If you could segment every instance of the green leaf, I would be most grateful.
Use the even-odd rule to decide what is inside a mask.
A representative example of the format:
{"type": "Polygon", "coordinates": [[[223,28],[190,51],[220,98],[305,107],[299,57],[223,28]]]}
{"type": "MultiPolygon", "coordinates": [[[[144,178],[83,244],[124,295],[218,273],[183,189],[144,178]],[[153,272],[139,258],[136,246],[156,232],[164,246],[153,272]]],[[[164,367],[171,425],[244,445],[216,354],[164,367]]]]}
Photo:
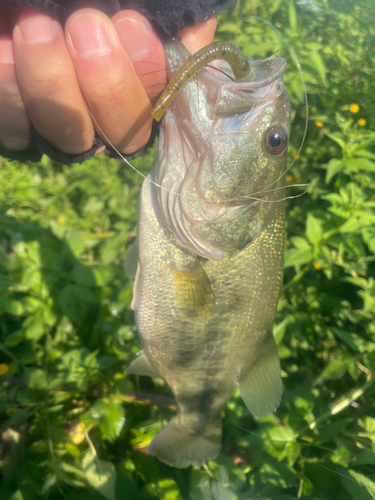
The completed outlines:
{"type": "Polygon", "coordinates": [[[347,331],[336,327],[332,327],[332,332],[341,340],[351,349],[356,353],[360,352],[360,348],[356,345],[355,341],[350,332],[347,331]]]}
{"type": "Polygon", "coordinates": [[[333,439],[337,436],[343,432],[345,428],[349,426],[352,421],[349,419],[339,419],[329,424],[323,425],[318,427],[319,435],[318,441],[323,442],[334,440],[333,439]]]}
{"type": "Polygon", "coordinates": [[[347,370],[347,365],[352,360],[348,359],[338,359],[328,364],[328,365],[319,376],[314,383],[314,385],[320,384],[323,381],[327,379],[333,379],[341,377],[347,370]]]}
{"type": "Polygon", "coordinates": [[[344,161],[346,169],[351,172],[351,171],[356,172],[360,170],[371,172],[375,172],[375,162],[365,158],[358,158],[354,159],[345,159],[344,161]]]}
{"type": "Polygon", "coordinates": [[[95,296],[91,290],[85,286],[75,285],[73,287],[73,292],[76,298],[83,301],[84,302],[89,303],[93,303],[98,302],[95,296]]]}
{"type": "Polygon", "coordinates": [[[126,242],[126,235],[120,233],[119,235],[107,241],[107,242],[103,248],[101,253],[102,257],[102,261],[105,263],[109,263],[115,260],[119,253],[120,249],[124,247],[126,242]]]}
{"type": "Polygon", "coordinates": [[[370,479],[364,475],[355,471],[351,470],[345,471],[345,469],[342,469],[342,473],[340,468],[340,473],[347,477],[341,477],[341,481],[343,485],[350,495],[356,500],[371,500],[375,499],[375,483],[370,479]]]}
{"type": "Polygon", "coordinates": [[[93,271],[96,283],[97,286],[101,286],[105,285],[110,281],[113,279],[113,270],[110,268],[106,266],[101,266],[93,269],[93,271]]]}
{"type": "Polygon", "coordinates": [[[365,429],[367,433],[371,434],[375,434],[375,418],[367,416],[358,420],[358,424],[365,429]]]}
{"type": "Polygon", "coordinates": [[[39,311],[32,316],[30,316],[24,321],[23,326],[25,330],[25,336],[27,339],[36,341],[43,337],[45,333],[45,329],[43,315],[43,311],[39,311]]]}
{"type": "Polygon", "coordinates": [[[346,146],[346,142],[345,138],[342,134],[337,132],[331,133],[326,132],[326,135],[340,146],[342,150],[345,150],[346,146]]]}
{"type": "Polygon", "coordinates": [[[8,299],[7,299],[3,302],[2,306],[3,304],[4,311],[10,314],[18,316],[24,314],[25,310],[21,302],[16,300],[8,299]]]}
{"type": "Polygon", "coordinates": [[[286,427],[279,425],[274,425],[261,431],[261,435],[266,439],[270,440],[275,444],[279,443],[283,443],[283,447],[287,442],[294,442],[296,438],[296,435],[291,427],[286,427]]]}
{"type": "Polygon", "coordinates": [[[307,213],[306,230],[306,235],[309,241],[314,245],[318,245],[320,242],[322,238],[322,233],[323,233],[321,221],[315,217],[310,213],[308,215],[307,213]]]}
{"type": "Polygon", "coordinates": [[[28,255],[30,259],[31,260],[35,263],[39,265],[40,263],[40,244],[38,241],[34,241],[27,244],[26,249],[28,255]]]}
{"type": "Polygon", "coordinates": [[[326,68],[322,57],[319,52],[313,52],[310,54],[310,58],[313,64],[312,64],[318,73],[325,87],[328,87],[328,83],[327,79],[326,68]]]}
{"type": "Polygon", "coordinates": [[[96,197],[97,196],[93,196],[88,199],[88,200],[83,209],[84,212],[95,213],[99,212],[103,209],[104,205],[103,201],[96,197]]]}
{"type": "Polygon", "coordinates": [[[345,447],[341,446],[341,447],[336,448],[333,452],[330,457],[332,462],[343,466],[344,467],[348,467],[349,462],[351,458],[351,456],[349,450],[345,447]]]}
{"type": "Polygon", "coordinates": [[[326,166],[326,183],[329,183],[332,178],[333,177],[338,173],[344,170],[345,166],[344,162],[341,160],[334,158],[329,161],[326,166]]]}
{"type": "Polygon", "coordinates": [[[83,239],[81,234],[79,232],[72,229],[70,229],[65,233],[65,237],[64,239],[65,241],[72,253],[75,257],[79,257],[81,255],[85,248],[85,243],[83,239]]]}
{"type": "Polygon", "coordinates": [[[16,346],[25,339],[25,334],[24,330],[19,330],[17,331],[12,333],[7,336],[4,341],[4,345],[8,347],[14,347],[16,346]]]}
{"type": "Polygon", "coordinates": [[[296,480],[293,473],[284,464],[278,463],[277,464],[276,460],[264,463],[260,468],[258,474],[261,481],[265,484],[278,486],[282,488],[286,488],[291,487],[295,484],[296,480]]]}
{"type": "Polygon", "coordinates": [[[90,411],[93,418],[99,421],[100,430],[104,439],[115,439],[119,436],[125,422],[125,412],[123,406],[119,403],[108,400],[98,399],[91,408],[90,411]]]}
{"type": "Polygon", "coordinates": [[[339,229],[341,233],[352,233],[356,231],[360,228],[360,225],[358,219],[354,216],[352,217],[351,217],[341,225],[339,229]]]}
{"type": "Polygon", "coordinates": [[[55,485],[57,481],[57,477],[56,474],[51,474],[53,475],[48,476],[41,490],[41,495],[43,495],[47,494],[50,489],[55,485]]]}
{"type": "Polygon", "coordinates": [[[89,287],[96,286],[95,276],[91,267],[78,263],[73,269],[71,273],[71,277],[74,282],[80,285],[84,285],[89,287]]]}
{"type": "Polygon", "coordinates": [[[371,451],[366,450],[364,451],[358,455],[356,459],[351,465],[355,466],[358,465],[367,465],[367,464],[371,465],[375,465],[375,453],[371,451]]]}
{"type": "Polygon", "coordinates": [[[82,460],[82,466],[87,480],[89,484],[108,500],[117,500],[115,492],[116,472],[114,467],[111,462],[101,460],[89,450],[82,460]]]}
{"type": "Polygon", "coordinates": [[[4,292],[6,290],[11,286],[15,284],[14,283],[10,281],[4,280],[0,280],[0,293],[4,292]]]}
{"type": "Polygon", "coordinates": [[[76,289],[75,285],[68,284],[62,289],[58,295],[58,301],[62,311],[71,321],[79,323],[81,322],[86,312],[83,302],[81,302],[75,293],[76,289]]]}
{"type": "Polygon", "coordinates": [[[36,368],[25,368],[24,373],[25,381],[27,385],[30,389],[42,390],[47,388],[47,380],[46,373],[42,369],[36,368]]]}
{"type": "Polygon", "coordinates": [[[295,248],[287,249],[285,253],[285,268],[298,265],[305,264],[311,262],[313,257],[312,249],[311,247],[307,249],[301,249],[295,248]]]}
{"type": "Polygon", "coordinates": [[[288,10],[289,22],[290,28],[295,32],[296,32],[297,24],[297,17],[296,10],[294,4],[294,0],[290,1],[289,2],[289,6],[288,10]]]}
{"type": "Polygon", "coordinates": [[[73,443],[67,442],[66,444],[65,442],[65,447],[69,454],[74,457],[77,458],[79,458],[81,454],[77,445],[73,443]]]}
{"type": "Polygon", "coordinates": [[[63,225],[58,222],[54,221],[50,221],[50,227],[51,231],[58,239],[62,240],[67,230],[67,228],[63,225]]]}

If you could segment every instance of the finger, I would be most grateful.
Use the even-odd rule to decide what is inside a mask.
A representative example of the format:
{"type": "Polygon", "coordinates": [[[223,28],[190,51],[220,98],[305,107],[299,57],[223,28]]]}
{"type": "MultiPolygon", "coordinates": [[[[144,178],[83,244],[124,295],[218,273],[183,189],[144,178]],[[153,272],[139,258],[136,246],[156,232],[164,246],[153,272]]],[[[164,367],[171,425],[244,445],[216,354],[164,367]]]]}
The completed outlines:
{"type": "Polygon", "coordinates": [[[167,74],[163,46],[159,37],[148,20],[138,12],[130,10],[123,10],[112,17],[112,21],[115,27],[121,43],[133,64],[136,73],[151,102],[155,101],[159,94],[163,91],[167,84],[167,74]]]}
{"type": "Polygon", "coordinates": [[[192,55],[208,44],[212,43],[217,25],[217,21],[216,17],[213,17],[203,23],[197,24],[191,27],[186,27],[179,31],[179,35],[181,36],[182,42],[192,55]]]}
{"type": "Polygon", "coordinates": [[[31,121],[36,131],[58,149],[69,154],[79,154],[91,147],[94,139],[94,129],[78,84],[73,63],[66,47],[64,33],[58,22],[42,14],[26,11],[19,18],[13,30],[13,37],[16,72],[20,91],[31,121]]]}
{"type": "Polygon", "coordinates": [[[14,61],[12,39],[8,36],[0,37],[0,136],[0,141],[1,145],[10,151],[16,152],[28,149],[30,138],[30,122],[17,84],[14,61]]]}
{"type": "Polygon", "coordinates": [[[151,103],[136,73],[131,60],[122,46],[114,26],[110,19],[98,10],[86,8],[72,14],[66,22],[66,40],[75,68],[79,84],[97,124],[98,133],[108,138],[121,152],[132,153],[147,143],[151,132],[151,103]]]}

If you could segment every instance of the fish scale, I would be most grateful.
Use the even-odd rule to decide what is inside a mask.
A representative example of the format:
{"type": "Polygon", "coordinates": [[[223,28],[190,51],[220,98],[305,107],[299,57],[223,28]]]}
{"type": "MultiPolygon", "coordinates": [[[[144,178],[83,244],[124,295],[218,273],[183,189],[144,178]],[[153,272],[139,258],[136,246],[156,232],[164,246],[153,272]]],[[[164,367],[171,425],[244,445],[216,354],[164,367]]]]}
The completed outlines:
{"type": "MultiPolygon", "coordinates": [[[[288,136],[290,127],[289,104],[282,81],[285,64],[279,57],[271,66],[268,62],[250,62],[255,81],[234,84],[203,70],[199,71],[197,81],[191,80],[184,87],[175,106],[167,111],[163,121],[158,158],[151,173],[142,185],[137,243],[138,259],[133,301],[137,326],[144,348],[126,372],[164,378],[176,398],[178,413],[155,438],[149,447],[149,452],[168,464],[177,467],[200,465],[218,454],[221,446],[221,414],[236,384],[247,407],[256,417],[268,414],[278,406],[281,395],[280,365],[272,332],[272,326],[283,274],[284,212],[282,201],[286,155],[286,146],[277,155],[265,141],[271,129],[279,137],[288,136]],[[243,89],[248,89],[247,97],[253,104],[245,101],[238,141],[224,126],[238,111],[238,98],[243,102],[243,89]],[[223,94],[226,98],[228,116],[224,116],[221,104],[219,116],[214,116],[223,94]],[[181,154],[185,143],[195,150],[193,155],[181,154]],[[253,193],[263,192],[261,201],[254,199],[253,193]],[[194,117],[194,123],[189,126],[186,117],[194,117]],[[168,192],[156,184],[174,189],[168,192]],[[221,137],[220,152],[215,145],[221,137]],[[226,165],[230,175],[223,176],[226,165]],[[248,113],[250,103],[254,111],[248,113]],[[234,101],[235,112],[230,110],[234,101]]],[[[167,60],[183,64],[189,54],[180,44],[171,44],[166,49],[167,60]]]]}

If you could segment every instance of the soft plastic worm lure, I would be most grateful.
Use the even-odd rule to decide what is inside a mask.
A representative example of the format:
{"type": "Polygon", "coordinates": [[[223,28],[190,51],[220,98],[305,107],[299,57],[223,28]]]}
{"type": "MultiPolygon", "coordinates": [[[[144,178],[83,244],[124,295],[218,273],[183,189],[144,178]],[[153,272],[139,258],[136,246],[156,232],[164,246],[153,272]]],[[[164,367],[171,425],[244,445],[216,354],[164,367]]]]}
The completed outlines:
{"type": "Polygon", "coordinates": [[[198,51],[197,53],[191,56],[175,75],[157,102],[152,111],[152,115],[156,121],[160,121],[165,112],[171,103],[189,80],[202,68],[214,60],[225,60],[230,64],[235,81],[251,81],[251,68],[249,62],[241,50],[236,46],[228,42],[214,42],[198,51]]]}

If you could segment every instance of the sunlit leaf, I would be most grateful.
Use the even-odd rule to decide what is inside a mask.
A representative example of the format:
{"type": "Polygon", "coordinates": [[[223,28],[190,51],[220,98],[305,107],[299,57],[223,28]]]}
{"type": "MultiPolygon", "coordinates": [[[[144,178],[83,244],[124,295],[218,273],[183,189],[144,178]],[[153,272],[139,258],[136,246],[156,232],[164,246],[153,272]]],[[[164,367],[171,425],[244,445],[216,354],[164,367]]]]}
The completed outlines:
{"type": "Polygon", "coordinates": [[[25,371],[25,379],[26,383],[29,388],[38,390],[42,390],[47,388],[47,381],[46,374],[42,369],[36,368],[26,368],[25,371]]]}
{"type": "Polygon", "coordinates": [[[89,485],[103,495],[108,500],[116,500],[115,490],[116,474],[115,468],[111,462],[101,460],[89,450],[82,459],[82,467],[89,485]]]}
{"type": "Polygon", "coordinates": [[[113,401],[107,400],[97,400],[91,408],[91,413],[94,419],[98,420],[102,435],[104,439],[114,439],[118,437],[125,422],[125,412],[122,405],[113,401]]]}

